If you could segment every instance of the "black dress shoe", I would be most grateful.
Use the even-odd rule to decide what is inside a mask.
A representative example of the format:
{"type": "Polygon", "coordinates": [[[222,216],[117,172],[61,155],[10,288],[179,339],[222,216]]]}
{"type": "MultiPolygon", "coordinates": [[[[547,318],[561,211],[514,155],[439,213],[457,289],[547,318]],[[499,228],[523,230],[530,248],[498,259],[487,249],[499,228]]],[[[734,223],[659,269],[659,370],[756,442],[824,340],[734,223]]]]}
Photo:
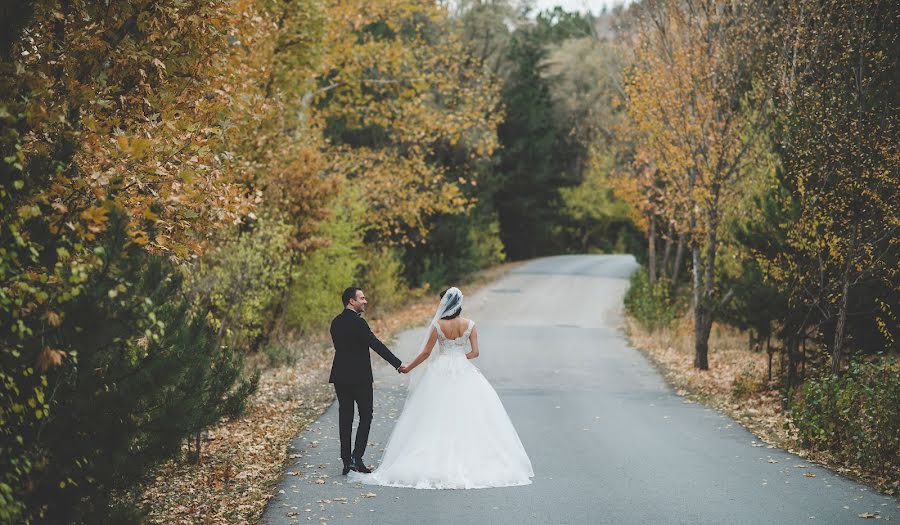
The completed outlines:
{"type": "Polygon", "coordinates": [[[353,468],[353,464],[354,463],[350,462],[348,463],[344,463],[344,465],[342,471],[342,475],[346,475],[348,474],[350,470],[356,470],[353,468]]]}
{"type": "Polygon", "coordinates": [[[355,458],[351,464],[351,469],[357,472],[364,473],[371,473],[372,471],[366,466],[362,460],[363,459],[355,458]]]}

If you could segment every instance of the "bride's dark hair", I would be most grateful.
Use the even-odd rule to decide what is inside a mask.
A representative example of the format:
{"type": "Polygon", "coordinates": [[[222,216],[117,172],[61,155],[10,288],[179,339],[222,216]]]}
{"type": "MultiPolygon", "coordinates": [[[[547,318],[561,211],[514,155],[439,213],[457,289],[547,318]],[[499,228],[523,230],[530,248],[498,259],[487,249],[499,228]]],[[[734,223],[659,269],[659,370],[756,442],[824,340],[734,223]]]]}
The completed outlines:
{"type": "MultiPolygon", "coordinates": [[[[440,319],[446,320],[450,320],[459,317],[462,311],[462,310],[461,306],[457,311],[452,314],[443,317],[440,319]]],[[[449,289],[446,289],[440,293],[441,300],[449,289]]]]}

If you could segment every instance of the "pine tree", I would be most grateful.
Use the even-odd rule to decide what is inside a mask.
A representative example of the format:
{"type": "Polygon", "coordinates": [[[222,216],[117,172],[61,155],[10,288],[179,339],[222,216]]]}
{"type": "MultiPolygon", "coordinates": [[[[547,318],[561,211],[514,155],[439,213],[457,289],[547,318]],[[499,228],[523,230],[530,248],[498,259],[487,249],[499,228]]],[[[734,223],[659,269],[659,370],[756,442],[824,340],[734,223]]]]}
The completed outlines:
{"type": "Polygon", "coordinates": [[[490,184],[495,187],[494,204],[499,216],[503,242],[511,259],[521,259],[563,250],[558,234],[562,220],[563,201],[559,194],[559,188],[576,185],[579,181],[581,168],[586,156],[586,149],[568,132],[569,124],[559,119],[551,91],[551,80],[542,76],[543,64],[548,55],[548,46],[576,36],[587,36],[590,32],[590,22],[577,13],[569,13],[557,8],[552,11],[539,14],[533,27],[519,29],[513,35],[507,59],[513,66],[502,93],[503,101],[506,108],[506,118],[498,129],[498,138],[502,146],[498,154],[498,175],[490,184]]]}
{"type": "Polygon", "coordinates": [[[45,334],[45,343],[65,355],[64,362],[47,373],[51,399],[46,417],[25,439],[31,446],[35,468],[18,489],[31,518],[79,523],[106,522],[111,511],[110,493],[136,484],[154,463],[179,453],[186,438],[196,440],[202,430],[226,415],[237,415],[259,376],[241,381],[242,359],[230,349],[219,348],[203,312],[192,311],[191,302],[183,295],[181,279],[167,260],[149,254],[128,239],[124,215],[114,209],[100,252],[102,263],[81,294],[69,303],[59,326],[45,334]]]}

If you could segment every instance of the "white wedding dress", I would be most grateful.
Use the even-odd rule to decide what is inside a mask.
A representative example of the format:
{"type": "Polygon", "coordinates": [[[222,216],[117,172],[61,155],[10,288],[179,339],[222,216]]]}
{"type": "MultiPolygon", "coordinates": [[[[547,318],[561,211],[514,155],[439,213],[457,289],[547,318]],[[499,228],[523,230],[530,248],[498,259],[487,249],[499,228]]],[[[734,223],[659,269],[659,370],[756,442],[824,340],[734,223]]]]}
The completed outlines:
{"type": "Polygon", "coordinates": [[[427,366],[410,390],[404,406],[385,448],[380,465],[370,474],[350,473],[350,481],[360,481],[367,484],[424,489],[467,489],[529,485],[534,474],[531,463],[515,429],[496,392],[478,369],[464,355],[471,350],[470,336],[474,323],[471,319],[463,335],[455,339],[447,339],[435,321],[438,344],[426,362],[427,366]]]}

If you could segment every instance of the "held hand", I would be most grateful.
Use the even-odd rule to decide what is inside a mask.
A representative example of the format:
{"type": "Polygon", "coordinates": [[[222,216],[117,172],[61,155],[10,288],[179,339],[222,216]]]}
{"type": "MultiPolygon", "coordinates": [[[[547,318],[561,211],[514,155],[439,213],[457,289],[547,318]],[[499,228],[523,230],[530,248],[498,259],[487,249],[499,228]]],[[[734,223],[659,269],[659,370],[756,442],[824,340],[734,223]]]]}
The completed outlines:
{"type": "Polygon", "coordinates": [[[409,368],[405,365],[400,365],[402,366],[398,367],[398,372],[400,373],[404,373],[404,374],[409,372],[409,368]]]}

